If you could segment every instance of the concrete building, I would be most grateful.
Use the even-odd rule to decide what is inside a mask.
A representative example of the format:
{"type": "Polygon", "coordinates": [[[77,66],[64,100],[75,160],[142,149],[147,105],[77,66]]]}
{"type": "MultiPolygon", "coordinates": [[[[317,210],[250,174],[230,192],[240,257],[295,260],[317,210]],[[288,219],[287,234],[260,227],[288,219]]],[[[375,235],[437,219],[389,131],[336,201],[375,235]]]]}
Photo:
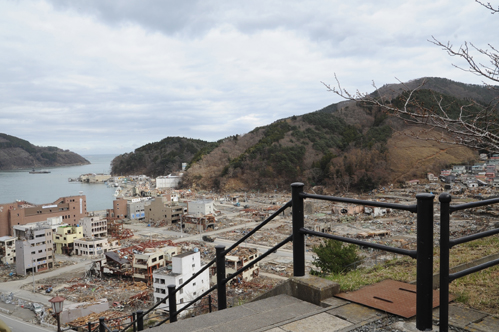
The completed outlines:
{"type": "Polygon", "coordinates": [[[81,218],[85,217],[87,213],[86,206],[86,195],[63,197],[52,203],[37,205],[22,201],[17,201],[13,203],[0,204],[0,236],[13,235],[12,230],[14,225],[25,225],[29,223],[33,223],[46,220],[52,217],[62,217],[62,222],[70,224],[76,224],[81,218]]]}
{"type": "Polygon", "coordinates": [[[181,180],[182,176],[172,176],[171,174],[167,176],[161,176],[156,178],[156,188],[176,188],[181,180]]]}
{"type": "Polygon", "coordinates": [[[111,179],[112,177],[110,176],[112,175],[99,173],[99,174],[94,173],[90,173],[88,174],[84,174],[79,177],[79,179],[81,182],[92,183],[103,183],[111,179]]]}
{"type": "Polygon", "coordinates": [[[119,249],[120,247],[118,240],[112,240],[109,242],[108,238],[90,238],[85,237],[74,240],[74,249],[75,255],[91,257],[102,255],[109,251],[119,249]]]}
{"type": "Polygon", "coordinates": [[[127,212],[128,218],[134,220],[145,219],[145,213],[144,209],[145,205],[145,200],[144,200],[140,198],[135,198],[127,201],[127,212]]]}
{"type": "Polygon", "coordinates": [[[213,214],[214,212],[213,204],[213,200],[196,200],[198,201],[194,201],[188,202],[188,214],[195,216],[203,216],[209,214],[213,214]]]}
{"type": "Polygon", "coordinates": [[[106,210],[107,214],[107,219],[110,220],[115,220],[127,218],[127,200],[123,198],[116,198],[113,202],[113,209],[108,209],[106,210]]]}
{"type": "Polygon", "coordinates": [[[63,226],[57,228],[54,234],[54,239],[53,239],[55,246],[55,251],[57,254],[61,254],[72,255],[74,248],[74,242],[75,240],[83,237],[83,231],[81,226],[71,225],[63,226]]]}
{"type": "Polygon", "coordinates": [[[0,262],[4,264],[14,264],[15,262],[15,252],[16,254],[15,247],[15,243],[16,239],[15,237],[7,236],[3,236],[1,237],[0,238],[0,262]]]}
{"type": "Polygon", "coordinates": [[[183,214],[184,208],[174,202],[168,202],[165,197],[158,197],[153,200],[149,201],[144,207],[145,213],[145,220],[150,221],[154,221],[165,220],[169,224],[180,222],[181,218],[183,214]]]}
{"type": "MultiPolygon", "coordinates": [[[[249,264],[258,257],[258,250],[255,248],[240,248],[232,251],[227,255],[225,256],[226,268],[226,277],[236,272],[243,267],[249,264]]],[[[246,270],[240,275],[237,278],[233,279],[233,282],[237,282],[239,280],[249,281],[259,274],[259,264],[257,263],[250,268],[246,270]]],[[[216,266],[210,267],[212,277],[212,282],[216,283],[216,266]]]]}
{"type": "Polygon", "coordinates": [[[52,268],[54,263],[53,246],[53,240],[52,242],[53,232],[51,228],[46,228],[44,229],[27,229],[23,237],[19,237],[15,242],[16,248],[16,273],[20,275],[25,275],[29,271],[34,272],[46,270],[52,268]]]}
{"type": "Polygon", "coordinates": [[[136,253],[133,260],[132,264],[133,270],[133,278],[146,281],[149,284],[151,284],[153,280],[153,275],[154,271],[158,269],[167,265],[167,263],[171,262],[173,256],[177,254],[179,249],[180,248],[175,247],[168,246],[161,248],[151,248],[145,249],[144,253],[136,253]]]}
{"type": "MultiPolygon", "coordinates": [[[[153,283],[154,295],[156,302],[164,298],[168,293],[167,286],[172,284],[178,287],[190,278],[195,273],[202,268],[200,256],[199,252],[190,251],[172,257],[172,265],[157,270],[153,273],[154,281],[153,283]]],[[[195,279],[185,286],[176,294],[177,306],[177,310],[182,308],[188,303],[204,292],[209,289],[210,285],[209,280],[209,272],[208,269],[195,279]]],[[[158,307],[162,309],[169,310],[168,301],[158,307]]]]}
{"type": "Polygon", "coordinates": [[[107,220],[102,218],[98,216],[94,216],[92,217],[85,217],[80,220],[81,225],[83,230],[83,237],[87,237],[89,238],[94,237],[98,237],[102,238],[107,237],[107,220]]]}

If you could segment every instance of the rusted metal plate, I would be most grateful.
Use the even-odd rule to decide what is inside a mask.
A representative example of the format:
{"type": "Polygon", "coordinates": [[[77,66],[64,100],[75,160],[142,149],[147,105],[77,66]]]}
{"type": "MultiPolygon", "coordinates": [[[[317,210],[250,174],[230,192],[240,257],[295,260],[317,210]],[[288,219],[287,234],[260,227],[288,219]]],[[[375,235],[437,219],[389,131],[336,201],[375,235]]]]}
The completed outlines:
{"type": "MultiPolygon", "coordinates": [[[[334,296],[347,300],[381,310],[406,318],[410,318],[416,315],[416,285],[390,280],[386,280],[377,284],[365,287],[357,291],[338,294],[334,296]]],[[[433,292],[433,308],[438,307],[439,303],[439,292],[435,290],[433,292]]]]}

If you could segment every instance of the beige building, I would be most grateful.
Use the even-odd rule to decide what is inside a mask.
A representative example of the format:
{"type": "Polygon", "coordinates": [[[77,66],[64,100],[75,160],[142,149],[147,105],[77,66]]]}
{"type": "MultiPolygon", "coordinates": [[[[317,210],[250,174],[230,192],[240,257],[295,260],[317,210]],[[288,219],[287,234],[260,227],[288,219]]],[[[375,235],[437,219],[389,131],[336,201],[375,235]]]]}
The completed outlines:
{"type": "Polygon", "coordinates": [[[153,278],[153,272],[159,268],[164,266],[171,261],[173,256],[179,253],[179,248],[175,247],[168,246],[161,248],[150,248],[146,249],[143,253],[139,253],[135,254],[132,264],[133,270],[133,278],[143,280],[147,282],[148,284],[152,284],[153,278]]]}
{"type": "Polygon", "coordinates": [[[111,250],[115,250],[120,248],[119,241],[117,240],[111,240],[111,242],[106,238],[91,238],[83,237],[85,238],[76,239],[74,242],[74,251],[76,255],[83,256],[92,257],[102,255],[107,252],[111,250]]]}
{"type": "Polygon", "coordinates": [[[73,225],[74,226],[66,226],[58,227],[54,234],[54,238],[55,248],[57,254],[66,254],[68,255],[73,253],[74,247],[74,241],[79,238],[83,237],[82,227],[73,225]]]}
{"type": "Polygon", "coordinates": [[[159,198],[156,198],[150,202],[150,204],[145,206],[145,221],[154,221],[165,220],[169,224],[181,222],[180,221],[183,215],[184,208],[177,203],[168,201],[163,197],[159,198]]]}
{"type": "Polygon", "coordinates": [[[15,237],[7,236],[2,236],[4,237],[0,237],[0,262],[4,264],[14,264],[15,262],[15,243],[16,239],[15,237]]]}
{"type": "Polygon", "coordinates": [[[98,237],[103,238],[107,236],[107,220],[97,216],[91,217],[85,217],[80,220],[81,225],[83,230],[83,237],[98,237]]]}
{"type": "Polygon", "coordinates": [[[26,275],[27,271],[36,272],[46,270],[52,268],[54,263],[53,246],[52,238],[53,232],[51,228],[47,228],[45,229],[28,229],[25,231],[23,236],[18,237],[15,243],[16,249],[16,273],[20,275],[26,275]]]}
{"type": "Polygon", "coordinates": [[[79,177],[79,179],[81,182],[92,183],[103,183],[107,181],[112,178],[111,175],[107,174],[103,174],[101,173],[97,174],[93,173],[88,173],[90,174],[84,174],[79,177]]]}

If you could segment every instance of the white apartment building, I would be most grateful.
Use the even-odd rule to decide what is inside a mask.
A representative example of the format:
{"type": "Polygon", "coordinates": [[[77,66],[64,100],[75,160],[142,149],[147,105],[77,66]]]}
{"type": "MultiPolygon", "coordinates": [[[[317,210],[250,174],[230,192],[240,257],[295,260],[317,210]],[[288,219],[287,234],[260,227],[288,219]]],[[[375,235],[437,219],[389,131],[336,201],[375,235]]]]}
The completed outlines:
{"type": "Polygon", "coordinates": [[[91,238],[92,237],[98,237],[103,238],[107,236],[107,220],[102,218],[98,216],[91,217],[85,217],[80,220],[81,225],[83,230],[83,237],[91,238]]]}
{"type": "Polygon", "coordinates": [[[46,270],[53,267],[54,261],[52,235],[54,231],[50,228],[46,228],[44,229],[27,229],[23,236],[18,238],[15,243],[16,257],[16,273],[20,275],[26,275],[26,271],[35,271],[46,270]]]}
{"type": "Polygon", "coordinates": [[[161,176],[156,178],[156,188],[173,188],[177,187],[182,177],[180,176],[173,176],[170,174],[167,176],[161,176]]]}
{"type": "Polygon", "coordinates": [[[194,201],[188,202],[188,214],[198,217],[214,213],[213,200],[196,200],[198,201],[194,201]]]}
{"type": "Polygon", "coordinates": [[[88,238],[84,237],[86,238],[81,238],[74,241],[74,250],[76,255],[91,257],[102,255],[109,251],[115,250],[120,248],[119,241],[117,240],[113,240],[109,242],[108,238],[88,238]]]}
{"type": "MultiPolygon", "coordinates": [[[[172,265],[154,271],[153,276],[154,280],[153,284],[154,292],[154,297],[157,302],[167,296],[168,292],[167,285],[174,285],[177,287],[189,279],[195,273],[202,268],[200,256],[199,252],[190,251],[172,257],[172,265]]],[[[210,285],[209,280],[209,272],[208,269],[176,293],[177,306],[177,310],[181,309],[185,305],[209,289],[210,285]]],[[[169,306],[168,301],[158,307],[162,309],[169,310],[169,306]]]]}

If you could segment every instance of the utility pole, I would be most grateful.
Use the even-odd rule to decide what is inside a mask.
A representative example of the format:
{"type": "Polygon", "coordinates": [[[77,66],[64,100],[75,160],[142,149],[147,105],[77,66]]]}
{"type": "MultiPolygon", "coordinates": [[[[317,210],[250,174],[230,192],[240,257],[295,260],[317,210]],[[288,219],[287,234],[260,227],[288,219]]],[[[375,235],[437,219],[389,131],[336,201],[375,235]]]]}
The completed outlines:
{"type": "Polygon", "coordinates": [[[32,258],[32,261],[33,265],[32,263],[33,284],[33,293],[35,293],[35,271],[36,267],[35,263],[35,259],[32,258]]]}

